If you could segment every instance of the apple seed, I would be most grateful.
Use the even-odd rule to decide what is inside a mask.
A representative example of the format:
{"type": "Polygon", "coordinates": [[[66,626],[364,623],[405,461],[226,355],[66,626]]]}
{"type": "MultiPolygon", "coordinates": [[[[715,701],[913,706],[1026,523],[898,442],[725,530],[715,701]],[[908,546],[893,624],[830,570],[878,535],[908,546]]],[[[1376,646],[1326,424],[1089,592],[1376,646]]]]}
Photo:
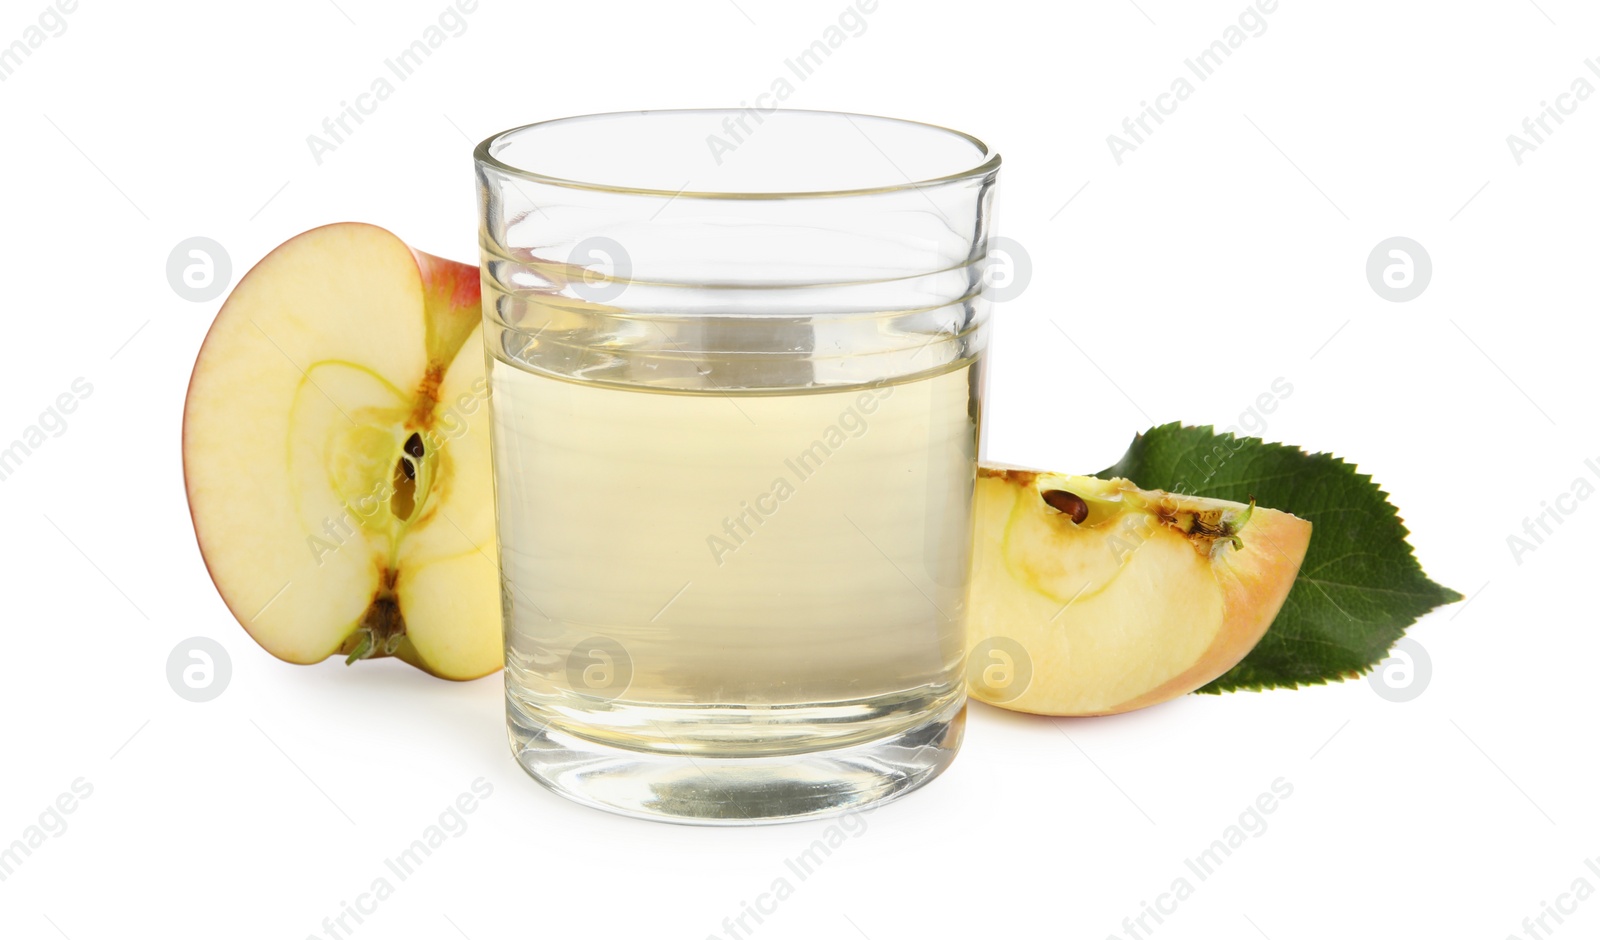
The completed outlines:
{"type": "Polygon", "coordinates": [[[1041,494],[1044,501],[1053,508],[1069,516],[1075,524],[1082,524],[1088,516],[1089,508],[1085,500],[1073,493],[1063,490],[1052,490],[1041,494]]]}

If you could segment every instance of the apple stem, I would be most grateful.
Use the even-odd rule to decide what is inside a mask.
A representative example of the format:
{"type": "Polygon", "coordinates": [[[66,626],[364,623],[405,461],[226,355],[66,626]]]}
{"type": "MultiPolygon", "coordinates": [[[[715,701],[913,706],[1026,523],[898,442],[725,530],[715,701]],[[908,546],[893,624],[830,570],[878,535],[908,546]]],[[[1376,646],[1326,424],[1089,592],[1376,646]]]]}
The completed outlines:
{"type": "Polygon", "coordinates": [[[1248,507],[1228,522],[1226,526],[1227,538],[1231,543],[1235,550],[1243,550],[1243,542],[1238,533],[1248,524],[1256,506],[1255,499],[1252,493],[1249,498],[1248,507]]]}
{"type": "Polygon", "coordinates": [[[392,568],[384,571],[381,577],[381,587],[375,594],[359,625],[346,639],[345,645],[348,649],[347,666],[360,659],[393,656],[399,651],[406,634],[406,626],[394,589],[399,574],[392,568]]]}
{"type": "Polygon", "coordinates": [[[370,654],[372,647],[372,635],[370,631],[363,628],[358,633],[359,639],[355,647],[346,658],[346,665],[350,665],[360,659],[364,659],[370,654]]]}

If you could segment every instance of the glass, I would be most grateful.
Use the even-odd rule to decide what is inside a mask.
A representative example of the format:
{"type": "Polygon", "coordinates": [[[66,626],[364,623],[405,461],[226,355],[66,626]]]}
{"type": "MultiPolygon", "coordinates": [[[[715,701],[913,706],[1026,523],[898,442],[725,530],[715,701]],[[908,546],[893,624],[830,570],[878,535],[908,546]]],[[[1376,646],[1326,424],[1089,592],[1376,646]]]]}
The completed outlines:
{"type": "Polygon", "coordinates": [[[573,800],[632,816],[726,825],[830,815],[898,796],[930,780],[953,760],[964,728],[963,629],[988,316],[983,273],[998,156],[973,137],[918,122],[828,112],[707,110],[617,113],[555,120],[502,132],[476,148],[510,734],[515,757],[533,778],[573,800]]]}

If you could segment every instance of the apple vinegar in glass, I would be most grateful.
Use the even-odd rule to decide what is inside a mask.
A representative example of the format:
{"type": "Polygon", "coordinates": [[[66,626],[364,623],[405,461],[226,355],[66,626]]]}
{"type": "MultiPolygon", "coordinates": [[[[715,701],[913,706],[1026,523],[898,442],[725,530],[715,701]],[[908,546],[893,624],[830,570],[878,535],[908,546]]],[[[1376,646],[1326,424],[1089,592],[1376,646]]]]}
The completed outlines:
{"type": "Polygon", "coordinates": [[[713,168],[699,147],[718,112],[648,112],[546,122],[490,138],[477,153],[484,200],[484,307],[505,643],[508,725],[516,758],[538,781],[575,800],[632,815],[721,825],[816,816],[891,799],[930,780],[953,759],[964,723],[964,625],[988,317],[981,273],[985,217],[997,159],[967,136],[908,122],[811,112],[779,112],[726,167],[713,168]],[[886,177],[883,147],[932,181],[915,187],[886,177]]]}
{"type": "Polygon", "coordinates": [[[507,582],[507,679],[513,706],[558,725],[568,714],[582,719],[586,735],[610,744],[713,757],[761,756],[857,744],[893,734],[959,699],[966,554],[946,547],[969,540],[976,435],[975,374],[970,361],[874,387],[854,386],[800,393],[669,390],[550,376],[496,355],[490,365],[502,564],[507,582]]]}

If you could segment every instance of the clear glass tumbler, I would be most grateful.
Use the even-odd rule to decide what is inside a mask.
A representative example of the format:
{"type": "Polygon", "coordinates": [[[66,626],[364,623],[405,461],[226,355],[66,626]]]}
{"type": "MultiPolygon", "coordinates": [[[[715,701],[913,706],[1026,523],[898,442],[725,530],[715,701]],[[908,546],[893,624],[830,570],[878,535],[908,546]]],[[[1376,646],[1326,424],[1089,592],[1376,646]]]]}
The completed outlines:
{"type": "Polygon", "coordinates": [[[723,825],[815,817],[881,802],[928,782],[953,760],[964,727],[963,628],[988,316],[983,274],[998,156],[973,137],[922,123],[843,113],[754,109],[616,113],[548,121],[502,132],[476,148],[510,734],[515,757],[535,779],[573,800],[629,815],[723,825]]]}

